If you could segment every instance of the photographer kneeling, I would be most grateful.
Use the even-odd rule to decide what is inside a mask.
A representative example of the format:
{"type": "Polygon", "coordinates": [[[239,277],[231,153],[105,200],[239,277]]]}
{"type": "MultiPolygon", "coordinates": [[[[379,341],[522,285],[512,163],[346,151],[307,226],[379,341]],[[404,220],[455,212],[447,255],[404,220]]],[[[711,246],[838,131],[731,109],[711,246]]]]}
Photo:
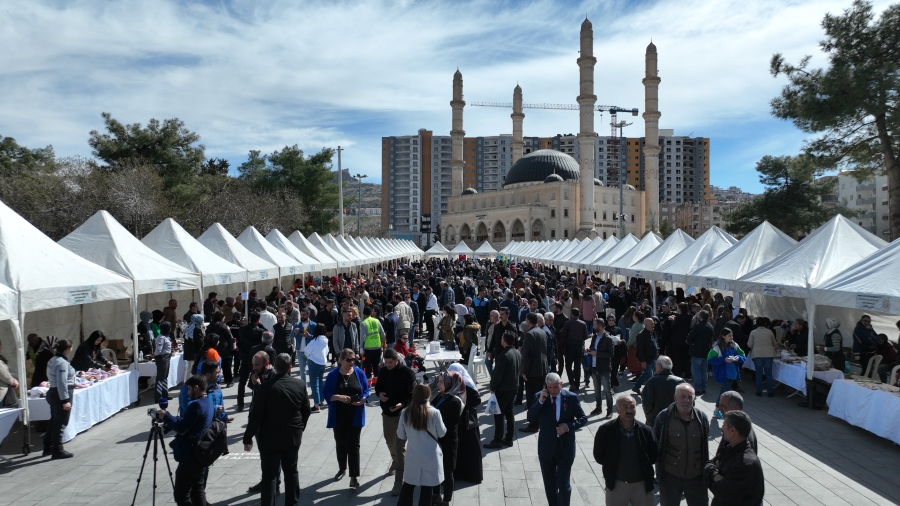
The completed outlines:
{"type": "Polygon", "coordinates": [[[194,456],[193,443],[211,424],[215,413],[214,405],[206,396],[207,384],[206,379],[200,375],[193,375],[185,382],[190,400],[183,410],[184,417],[173,416],[162,409],[158,411],[157,416],[162,421],[165,431],[173,430],[176,434],[171,444],[175,461],[179,463],[175,472],[174,496],[177,506],[207,506],[204,485],[204,477],[207,467],[200,464],[194,456]]]}

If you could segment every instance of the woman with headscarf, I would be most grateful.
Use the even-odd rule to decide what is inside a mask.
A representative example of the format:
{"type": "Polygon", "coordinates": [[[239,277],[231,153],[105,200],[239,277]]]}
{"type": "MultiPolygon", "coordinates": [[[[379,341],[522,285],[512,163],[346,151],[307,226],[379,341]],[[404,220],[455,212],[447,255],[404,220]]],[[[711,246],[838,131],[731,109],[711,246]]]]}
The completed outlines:
{"type": "Polygon", "coordinates": [[[475,383],[464,367],[457,362],[449,366],[448,370],[460,374],[465,385],[465,395],[463,399],[463,410],[459,420],[457,453],[456,458],[456,466],[453,474],[455,479],[477,484],[483,482],[483,470],[480,431],[478,420],[478,408],[481,403],[481,399],[475,383]]]}
{"type": "Polygon", "coordinates": [[[839,330],[840,324],[839,320],[835,318],[827,318],[825,322],[827,330],[824,337],[824,353],[832,362],[832,367],[843,372],[845,369],[845,357],[843,353],[843,339],[841,331],[839,330]]]}
{"type": "Polygon", "coordinates": [[[188,378],[193,375],[194,358],[203,346],[204,342],[204,333],[203,328],[204,318],[201,313],[191,314],[191,319],[185,330],[183,335],[184,339],[183,352],[186,365],[184,382],[188,378]]]}
{"type": "MultiPolygon", "coordinates": [[[[458,372],[448,370],[438,375],[432,385],[431,405],[440,412],[442,420],[446,428],[446,433],[438,440],[443,456],[443,482],[439,485],[433,487],[433,497],[441,498],[441,488],[443,487],[443,503],[448,503],[452,501],[454,486],[454,472],[457,462],[458,438],[458,431],[462,413],[465,405],[466,387],[462,377],[458,372]]],[[[438,503],[437,498],[432,501],[438,503]]]]}

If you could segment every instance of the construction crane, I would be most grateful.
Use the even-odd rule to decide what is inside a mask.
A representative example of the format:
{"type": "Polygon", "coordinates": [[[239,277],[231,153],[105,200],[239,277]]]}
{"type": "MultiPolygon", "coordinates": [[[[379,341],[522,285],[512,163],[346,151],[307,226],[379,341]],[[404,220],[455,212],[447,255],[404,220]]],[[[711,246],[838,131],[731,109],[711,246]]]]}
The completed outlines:
{"type": "MultiPolygon", "coordinates": [[[[523,104],[523,108],[543,109],[564,110],[579,110],[580,106],[576,104],[555,104],[541,103],[539,104],[523,104]]],[[[634,116],[638,116],[638,108],[626,109],[615,106],[597,105],[593,107],[595,111],[615,113],[616,112],[629,112],[634,116]]],[[[472,102],[471,105],[476,106],[489,107],[512,108],[514,104],[510,103],[484,102],[472,102]]]]}

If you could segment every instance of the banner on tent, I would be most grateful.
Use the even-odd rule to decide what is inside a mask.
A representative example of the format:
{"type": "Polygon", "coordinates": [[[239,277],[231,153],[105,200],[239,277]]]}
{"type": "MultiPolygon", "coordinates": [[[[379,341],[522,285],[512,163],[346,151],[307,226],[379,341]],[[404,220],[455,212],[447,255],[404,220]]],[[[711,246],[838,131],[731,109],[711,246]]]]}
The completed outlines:
{"type": "Polygon", "coordinates": [[[613,270],[613,274],[618,275],[622,274],[621,273],[621,269],[620,268],[616,268],[613,270]]]}
{"type": "Polygon", "coordinates": [[[175,291],[179,290],[180,286],[180,281],[177,279],[164,279],[163,282],[163,291],[175,291]]]}
{"type": "Polygon", "coordinates": [[[709,289],[719,289],[719,285],[718,278],[714,278],[708,277],[703,279],[703,287],[709,289]]]}
{"type": "Polygon", "coordinates": [[[224,285],[229,284],[230,280],[230,275],[228,274],[220,274],[218,275],[219,283],[220,285],[224,285]]]}
{"type": "Polygon", "coordinates": [[[97,302],[97,285],[87,285],[89,286],[69,287],[67,289],[67,293],[68,305],[77,305],[97,302]]]}
{"type": "Polygon", "coordinates": [[[634,276],[632,277],[641,279],[644,278],[642,271],[634,271],[634,276]]]}
{"type": "Polygon", "coordinates": [[[783,287],[779,285],[771,285],[767,284],[764,285],[763,294],[768,296],[772,296],[783,297],[783,290],[782,292],[783,287]]]}
{"type": "Polygon", "coordinates": [[[673,281],[673,278],[671,274],[665,274],[665,272],[662,276],[662,281],[669,282],[673,281]]]}
{"type": "Polygon", "coordinates": [[[259,271],[259,279],[262,280],[268,279],[268,270],[263,270],[259,271]]]}
{"type": "Polygon", "coordinates": [[[890,312],[890,301],[888,297],[868,294],[856,294],[856,308],[862,310],[884,312],[890,312]]]}

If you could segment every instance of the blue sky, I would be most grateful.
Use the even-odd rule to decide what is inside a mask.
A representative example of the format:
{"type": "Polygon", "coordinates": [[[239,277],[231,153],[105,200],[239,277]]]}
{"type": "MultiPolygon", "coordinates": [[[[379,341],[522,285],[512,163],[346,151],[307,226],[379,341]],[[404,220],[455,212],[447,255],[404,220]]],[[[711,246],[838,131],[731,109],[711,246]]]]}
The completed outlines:
{"type": "MultiPolygon", "coordinates": [[[[360,2],[232,1],[176,2],[164,1],[76,2],[5,1],[0,27],[0,131],[30,148],[52,144],[59,156],[90,155],[89,131],[102,128],[101,111],[127,123],[178,117],[201,136],[209,157],[227,158],[236,168],[253,148],[268,152],[296,143],[309,154],[325,147],[344,146],[344,167],[380,180],[380,142],[382,136],[409,135],[424,127],[441,135],[449,135],[452,76],[458,66],[464,76],[466,101],[510,102],[515,83],[522,85],[525,102],[574,103],[578,90],[578,29],[586,13],[593,22],[597,63],[595,86],[598,103],[643,109],[643,57],[651,37],[659,51],[661,128],[712,138],[712,184],[760,191],[754,165],[764,155],[797,154],[805,137],[789,123],[771,118],[768,104],[785,82],[768,74],[769,57],[782,51],[790,62],[812,53],[814,65],[825,63],[816,45],[823,35],[819,23],[826,12],[838,13],[850,5],[850,0],[759,0],[752,2],[725,0],[635,1],[371,1],[360,2]]],[[[528,110],[524,123],[525,136],[546,136],[577,131],[577,112],[528,110]]],[[[510,110],[465,107],[465,130],[469,136],[511,133],[510,110]]],[[[637,118],[625,135],[642,136],[643,122],[637,118]]],[[[608,115],[596,118],[596,131],[607,133],[608,115]]]]}

